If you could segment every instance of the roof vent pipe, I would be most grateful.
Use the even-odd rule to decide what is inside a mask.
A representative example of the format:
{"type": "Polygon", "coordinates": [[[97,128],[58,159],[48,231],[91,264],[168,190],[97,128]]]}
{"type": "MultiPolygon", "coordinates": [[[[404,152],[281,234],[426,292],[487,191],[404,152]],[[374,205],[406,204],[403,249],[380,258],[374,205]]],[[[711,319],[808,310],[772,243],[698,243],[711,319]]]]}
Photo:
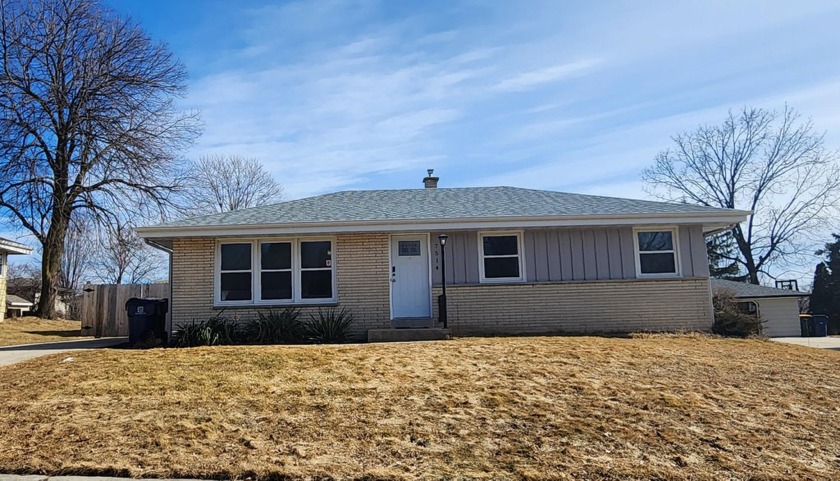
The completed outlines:
{"type": "Polygon", "coordinates": [[[424,187],[427,189],[437,188],[439,177],[433,176],[434,169],[427,169],[428,176],[423,179],[424,187]]]}

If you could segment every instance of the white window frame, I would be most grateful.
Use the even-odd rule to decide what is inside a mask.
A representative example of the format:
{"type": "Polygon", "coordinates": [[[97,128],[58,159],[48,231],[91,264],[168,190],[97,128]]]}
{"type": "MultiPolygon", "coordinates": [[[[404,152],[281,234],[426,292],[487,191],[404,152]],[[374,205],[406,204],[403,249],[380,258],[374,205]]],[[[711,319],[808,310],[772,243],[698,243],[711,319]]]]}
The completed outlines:
{"type": "MultiPolygon", "coordinates": [[[[337,243],[335,237],[285,237],[283,238],[234,239],[217,240],[215,248],[214,283],[214,306],[221,307],[230,307],[300,305],[315,305],[332,304],[338,302],[336,249],[337,243]],[[292,300],[274,299],[262,300],[260,245],[264,243],[291,243],[292,267],[292,300]],[[252,299],[248,301],[221,301],[221,246],[226,244],[251,244],[251,251],[252,299]],[[301,247],[301,242],[329,241],[331,245],[331,269],[332,298],[303,299],[301,295],[301,261],[300,257],[301,247]]],[[[308,268],[305,270],[327,270],[327,268],[308,268]]],[[[266,272],[279,272],[284,270],[267,269],[266,272]]]]}
{"type": "Polygon", "coordinates": [[[636,273],[637,278],[672,278],[681,277],[681,264],[679,236],[679,228],[675,226],[668,226],[654,227],[649,227],[633,228],[634,254],[636,273]],[[652,254],[673,253],[675,264],[675,272],[671,273],[641,273],[641,255],[646,253],[652,254]],[[645,232],[670,232],[672,235],[672,250],[664,251],[640,251],[638,234],[645,232]]]}
{"type": "Polygon", "coordinates": [[[523,244],[523,231],[480,231],[477,235],[479,264],[479,275],[480,283],[499,283],[522,282],[526,279],[525,268],[523,244]],[[519,277],[493,278],[485,278],[484,263],[485,257],[494,258],[504,258],[517,257],[519,262],[519,277]],[[516,236],[517,242],[517,255],[491,256],[484,256],[483,241],[485,237],[500,237],[502,236],[516,236]]]}

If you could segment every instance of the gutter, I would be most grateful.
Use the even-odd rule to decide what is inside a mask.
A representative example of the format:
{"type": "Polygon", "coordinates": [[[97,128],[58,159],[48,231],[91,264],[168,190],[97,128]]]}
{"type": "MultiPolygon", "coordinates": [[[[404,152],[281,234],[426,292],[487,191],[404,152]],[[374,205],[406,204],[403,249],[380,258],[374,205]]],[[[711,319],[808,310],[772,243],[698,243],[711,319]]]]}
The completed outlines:
{"type": "Polygon", "coordinates": [[[167,337],[171,338],[172,332],[172,321],[173,299],[172,293],[173,285],[173,250],[161,244],[150,239],[144,239],[144,242],[148,245],[163,252],[167,253],[169,266],[168,271],[168,278],[170,289],[170,293],[168,301],[168,310],[166,324],[167,337]]]}
{"type": "Polygon", "coordinates": [[[689,223],[724,224],[730,226],[744,221],[751,212],[734,210],[723,215],[711,213],[663,214],[640,215],[636,214],[589,216],[513,217],[482,217],[435,219],[400,219],[357,221],[336,221],[291,223],[182,226],[153,226],[137,228],[137,233],[145,239],[196,236],[248,235],[267,233],[294,233],[298,234],[313,233],[374,232],[386,227],[388,231],[439,230],[452,230],[453,224],[462,229],[526,227],[570,227],[583,226],[681,224],[689,223]]]}

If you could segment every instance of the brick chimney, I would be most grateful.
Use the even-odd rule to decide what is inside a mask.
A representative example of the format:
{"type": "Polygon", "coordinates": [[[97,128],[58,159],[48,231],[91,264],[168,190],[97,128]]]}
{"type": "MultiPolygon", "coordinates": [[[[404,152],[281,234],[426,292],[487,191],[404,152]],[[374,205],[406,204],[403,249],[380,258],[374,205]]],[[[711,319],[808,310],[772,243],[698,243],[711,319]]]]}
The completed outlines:
{"type": "Polygon", "coordinates": [[[428,176],[423,179],[424,186],[426,189],[430,189],[437,188],[439,177],[433,176],[434,169],[427,169],[428,176]]]}

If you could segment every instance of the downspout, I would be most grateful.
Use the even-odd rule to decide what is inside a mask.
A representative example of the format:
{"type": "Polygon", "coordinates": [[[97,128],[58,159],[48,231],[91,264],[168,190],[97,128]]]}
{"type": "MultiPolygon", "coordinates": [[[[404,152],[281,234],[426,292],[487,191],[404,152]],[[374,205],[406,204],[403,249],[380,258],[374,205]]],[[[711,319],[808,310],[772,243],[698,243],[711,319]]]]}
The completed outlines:
{"type": "Polygon", "coordinates": [[[150,246],[168,254],[168,278],[170,289],[170,293],[168,301],[168,309],[166,325],[167,337],[171,339],[172,331],[173,295],[172,297],[173,287],[173,250],[149,239],[144,239],[145,243],[150,246]]]}

